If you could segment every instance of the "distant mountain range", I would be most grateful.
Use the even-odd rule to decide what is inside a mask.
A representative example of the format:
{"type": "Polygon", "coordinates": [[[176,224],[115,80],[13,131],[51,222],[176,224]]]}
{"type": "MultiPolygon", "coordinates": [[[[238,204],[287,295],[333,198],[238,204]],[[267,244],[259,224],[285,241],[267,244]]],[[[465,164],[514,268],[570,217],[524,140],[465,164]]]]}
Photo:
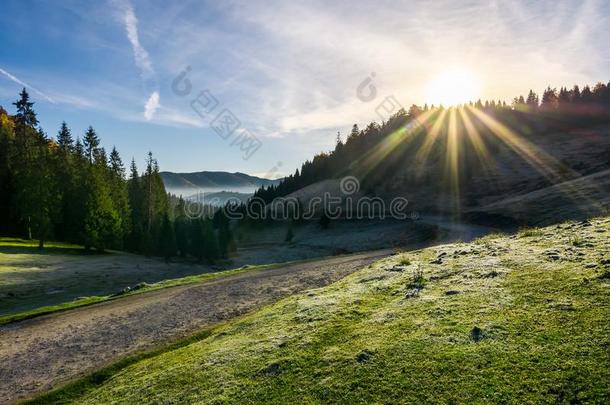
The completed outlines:
{"type": "Polygon", "coordinates": [[[200,191],[231,191],[243,193],[252,193],[262,186],[267,186],[279,183],[282,179],[272,180],[254,176],[238,172],[232,173],[220,171],[205,171],[189,173],[177,173],[164,171],[160,173],[166,188],[170,192],[177,194],[190,195],[200,191]]]}

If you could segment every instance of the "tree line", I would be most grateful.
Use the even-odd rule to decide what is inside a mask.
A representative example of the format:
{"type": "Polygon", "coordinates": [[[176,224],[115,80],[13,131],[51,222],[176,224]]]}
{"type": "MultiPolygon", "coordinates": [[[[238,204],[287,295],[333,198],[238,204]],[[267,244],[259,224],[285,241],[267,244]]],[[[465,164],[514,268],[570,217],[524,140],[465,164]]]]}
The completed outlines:
{"type": "Polygon", "coordinates": [[[132,158],[128,176],[119,152],[114,146],[108,155],[95,129],[90,126],[81,138],[74,138],[66,122],[62,123],[55,139],[51,138],[38,126],[39,122],[25,87],[14,104],[16,112],[11,116],[0,106],[0,223],[0,233],[37,240],[41,249],[49,238],[83,245],[87,249],[120,249],[148,255],[193,257],[211,262],[228,256],[234,248],[230,225],[221,212],[211,217],[192,220],[184,215],[184,199],[172,198],[167,194],[159,172],[159,164],[150,151],[147,156],[145,170],[141,174],[132,158]]]}
{"type": "MultiPolygon", "coordinates": [[[[374,170],[369,170],[368,164],[374,151],[383,149],[390,136],[400,131],[426,113],[429,123],[448,115],[442,113],[447,110],[443,106],[413,105],[407,110],[401,109],[383,123],[371,122],[363,131],[355,124],[345,140],[338,134],[334,150],[318,154],[306,162],[292,174],[283,179],[279,184],[260,188],[253,194],[268,203],[279,197],[285,196],[306,186],[325,179],[355,174],[361,181],[363,187],[370,191],[393,171],[395,166],[407,164],[414,158],[411,148],[408,154],[400,154],[400,145],[375,166],[374,170]]],[[[544,90],[541,97],[531,89],[526,97],[516,96],[510,105],[502,101],[476,101],[452,108],[462,109],[468,116],[468,108],[478,110],[500,122],[523,136],[539,136],[551,131],[562,130],[610,122],[610,82],[607,84],[599,83],[592,88],[590,86],[554,89],[549,87],[544,90]]],[[[489,129],[474,115],[471,119],[473,125],[492,149],[494,141],[489,129]]],[[[464,131],[465,127],[461,114],[457,114],[457,127],[464,131]]],[[[431,125],[420,128],[419,133],[426,137],[431,125]]],[[[441,129],[447,132],[447,126],[445,122],[441,129]]]]}

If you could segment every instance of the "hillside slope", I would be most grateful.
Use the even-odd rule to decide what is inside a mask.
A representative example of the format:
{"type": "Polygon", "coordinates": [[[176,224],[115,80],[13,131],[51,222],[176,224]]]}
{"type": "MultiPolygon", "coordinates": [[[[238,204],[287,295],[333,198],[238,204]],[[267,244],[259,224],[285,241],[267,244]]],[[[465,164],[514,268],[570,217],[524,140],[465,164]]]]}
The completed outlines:
{"type": "Polygon", "coordinates": [[[351,199],[378,197],[388,202],[398,197],[409,201],[409,209],[423,213],[459,216],[476,212],[491,214],[488,219],[520,225],[546,224],[607,214],[606,203],[610,198],[610,183],[603,180],[610,168],[610,124],[587,123],[543,130],[525,126],[526,117],[517,117],[505,122],[479,111],[467,119],[468,113],[459,109],[449,109],[439,113],[439,117],[423,119],[424,123],[406,116],[396,116],[379,131],[374,128],[351,136],[345,145],[338,144],[333,153],[320,155],[303,165],[300,176],[289,176],[276,189],[256,191],[268,202],[278,196],[298,197],[305,205],[311,199],[329,193],[333,196],[346,197],[340,188],[340,180],[353,175],[358,181],[358,194],[348,193],[351,199]],[[550,208],[564,209],[563,214],[555,216],[544,213],[544,221],[540,221],[540,212],[550,208]],[[517,208],[509,205],[517,200],[525,204],[517,208]],[[542,195],[546,198],[532,198],[542,195]]]}
{"type": "MultiPolygon", "coordinates": [[[[588,204],[585,194],[592,194],[587,190],[581,195],[582,187],[589,188],[597,182],[578,181],[586,176],[604,172],[610,169],[610,126],[603,125],[583,130],[569,130],[537,135],[530,134],[500,141],[482,137],[490,143],[480,155],[471,142],[462,142],[457,153],[462,157],[457,164],[459,175],[452,177],[444,169],[449,153],[447,146],[440,142],[433,145],[425,159],[419,160],[411,158],[422,150],[416,143],[408,144],[401,153],[404,157],[405,164],[399,164],[385,177],[375,183],[376,192],[387,199],[402,195],[408,199],[412,208],[421,211],[438,211],[446,213],[456,210],[466,212],[480,209],[509,217],[521,224],[537,223],[539,210],[550,207],[579,208],[578,204],[588,204]],[[529,199],[529,209],[517,212],[508,203],[503,210],[495,210],[493,205],[529,194],[546,189],[554,190],[546,199],[529,199]],[[552,187],[562,183],[569,187],[552,187]]],[[[610,187],[604,181],[595,192],[594,200],[610,198],[610,187]]],[[[553,218],[549,214],[546,223],[565,220],[565,215],[553,218]]],[[[603,215],[604,211],[598,209],[588,213],[585,208],[584,215],[603,215]]],[[[581,210],[574,210],[576,217],[582,216],[581,210]]]]}
{"type": "Polygon", "coordinates": [[[128,366],[116,374],[91,379],[49,397],[48,401],[61,399],[80,403],[121,402],[128,403],[189,402],[354,403],[377,402],[566,402],[583,401],[601,403],[610,401],[610,293],[610,217],[525,231],[513,236],[491,235],[470,243],[443,245],[393,256],[367,267],[330,286],[296,295],[213,330],[202,340],[128,366]]]}

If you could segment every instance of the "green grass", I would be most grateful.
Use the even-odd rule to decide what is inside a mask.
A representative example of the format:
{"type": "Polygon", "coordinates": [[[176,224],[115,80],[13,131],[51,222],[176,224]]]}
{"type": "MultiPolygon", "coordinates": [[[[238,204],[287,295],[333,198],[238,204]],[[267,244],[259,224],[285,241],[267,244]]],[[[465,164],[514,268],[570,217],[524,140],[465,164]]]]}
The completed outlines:
{"type": "Polygon", "coordinates": [[[99,252],[93,251],[86,251],[82,246],[70,243],[51,241],[45,242],[43,249],[39,249],[37,240],[27,240],[10,237],[0,237],[0,254],[20,253],[37,254],[96,254],[99,252]]]}
{"type": "Polygon", "coordinates": [[[212,272],[209,269],[193,263],[179,262],[167,264],[162,261],[141,256],[116,252],[99,255],[86,252],[83,248],[76,245],[54,242],[50,242],[44,250],[40,251],[37,246],[37,242],[10,238],[0,238],[0,325],[6,324],[56,312],[63,311],[164,288],[201,282],[246,272],[268,269],[298,262],[266,264],[212,272]],[[126,287],[131,287],[130,291],[123,293],[126,287]]]}
{"type": "Polygon", "coordinates": [[[233,275],[248,271],[255,271],[277,267],[281,264],[250,266],[228,270],[211,272],[210,269],[193,263],[179,262],[167,264],[162,261],[141,256],[116,252],[101,254],[86,251],[78,245],[56,242],[48,242],[43,250],[38,249],[38,242],[4,237],[0,239],[0,325],[27,319],[55,312],[68,310],[114,299],[164,288],[200,282],[233,275]],[[130,287],[131,291],[122,294],[126,287],[130,287]]]}
{"type": "Polygon", "coordinates": [[[518,233],[519,237],[539,237],[544,236],[544,232],[542,229],[538,228],[526,228],[524,229],[520,229],[518,233]]]}
{"type": "Polygon", "coordinates": [[[129,359],[37,399],[35,403],[226,403],[310,403],[331,402],[354,403],[558,403],[585,402],[602,403],[610,401],[610,281],[602,276],[608,272],[610,219],[597,219],[592,226],[551,227],[531,235],[508,236],[495,235],[467,244],[453,244],[405,253],[410,265],[399,255],[383,260],[327,287],[295,295],[162,350],[129,359]],[[588,241],[592,246],[577,247],[571,243],[575,235],[588,241]],[[416,282],[419,294],[409,294],[416,282]]]}
{"type": "Polygon", "coordinates": [[[56,312],[68,310],[90,305],[102,302],[160,289],[202,282],[252,271],[258,271],[267,269],[276,268],[287,263],[276,263],[278,264],[260,265],[202,274],[167,280],[151,284],[141,283],[138,288],[128,292],[99,296],[82,297],[72,301],[65,302],[60,304],[40,307],[30,310],[2,316],[0,316],[0,325],[4,325],[10,323],[56,312]]]}

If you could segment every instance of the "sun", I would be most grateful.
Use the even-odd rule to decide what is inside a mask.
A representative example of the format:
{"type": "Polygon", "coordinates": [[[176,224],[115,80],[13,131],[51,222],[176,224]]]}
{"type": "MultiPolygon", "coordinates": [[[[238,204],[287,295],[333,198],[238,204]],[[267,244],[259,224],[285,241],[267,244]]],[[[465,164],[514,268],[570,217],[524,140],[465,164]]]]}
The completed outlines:
{"type": "Polygon", "coordinates": [[[472,72],[467,69],[459,67],[454,67],[443,71],[429,83],[428,88],[427,98],[430,103],[438,105],[449,106],[466,103],[470,101],[476,101],[480,96],[480,83],[477,77],[472,72]]]}

